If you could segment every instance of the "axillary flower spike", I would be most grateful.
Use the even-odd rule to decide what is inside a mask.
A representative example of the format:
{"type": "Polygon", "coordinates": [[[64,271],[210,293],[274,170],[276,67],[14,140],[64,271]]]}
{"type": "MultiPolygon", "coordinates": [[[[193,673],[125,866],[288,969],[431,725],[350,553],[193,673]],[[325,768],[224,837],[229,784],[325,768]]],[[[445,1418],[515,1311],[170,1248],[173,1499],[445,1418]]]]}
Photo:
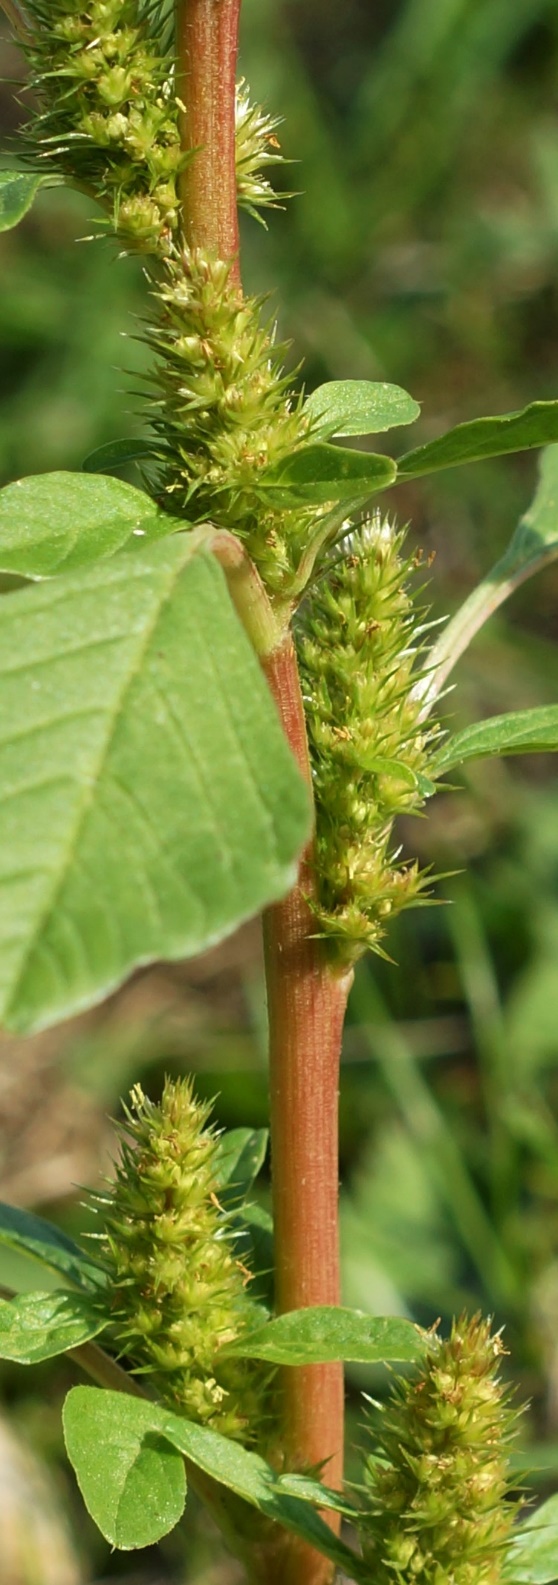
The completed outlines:
{"type": "Polygon", "coordinates": [[[353,961],[367,946],[378,952],[388,920],[419,899],[425,886],[416,863],[402,864],[391,846],[394,822],[399,815],[418,811],[433,787],[428,777],[437,727],[422,723],[420,701],[414,696],[415,670],[424,632],[408,583],[417,560],[402,557],[403,535],[377,514],[348,536],[302,608],[297,639],[316,805],[317,930],[328,938],[342,959],[353,961]]]}
{"type": "Polygon", "coordinates": [[[112,1300],[111,1327],[107,1337],[136,1372],[151,1375],[161,1398],[196,1421],[248,1443],[261,1433],[269,1371],[243,1360],[219,1360],[220,1350],[262,1313],[249,1296],[247,1269],[234,1252],[229,1218],[220,1205],[216,1191],[219,1136],[208,1124],[211,1107],[195,1098],[190,1079],[166,1080],[160,1104],[153,1104],[136,1084],[121,1129],[121,1153],[111,1190],[96,1197],[105,1224],[100,1239],[112,1300]]]}
{"type": "Polygon", "coordinates": [[[510,1499],[509,1447],[518,1417],[497,1374],[504,1350],[499,1333],[492,1333],[490,1323],[478,1316],[454,1321],[449,1339],[441,1343],[433,1332],[423,1364],[408,1377],[395,1377],[391,1397],[375,1424],[376,1443],[365,1470],[367,1512],[363,1513],[360,1533],[370,1585],[491,1585],[499,1583],[506,1549],[519,1504],[510,1499]]]}

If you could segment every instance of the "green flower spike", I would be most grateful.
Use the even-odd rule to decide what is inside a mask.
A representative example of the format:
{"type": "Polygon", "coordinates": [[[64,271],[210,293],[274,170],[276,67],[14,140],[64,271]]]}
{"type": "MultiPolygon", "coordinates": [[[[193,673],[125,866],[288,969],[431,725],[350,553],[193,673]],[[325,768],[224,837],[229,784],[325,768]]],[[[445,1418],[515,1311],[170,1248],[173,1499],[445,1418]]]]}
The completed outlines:
{"type": "Polygon", "coordinates": [[[247,1443],[261,1431],[269,1370],[241,1360],[219,1361],[219,1349],[261,1318],[261,1311],[246,1293],[249,1275],[233,1252],[226,1213],[221,1209],[215,1189],[218,1134],[206,1125],[211,1107],[195,1099],[190,1080],[166,1081],[160,1105],[153,1104],[136,1084],[122,1129],[122,1147],[113,1188],[96,1200],[103,1213],[104,1230],[100,1240],[112,1298],[111,1330],[106,1336],[137,1372],[150,1374],[163,1401],[192,1419],[247,1443]]]}
{"type": "Polygon", "coordinates": [[[418,899],[425,885],[416,863],[402,864],[391,847],[394,820],[401,814],[418,811],[433,787],[428,777],[436,726],[421,722],[421,704],[415,693],[416,665],[425,629],[417,620],[407,580],[417,561],[401,559],[402,536],[377,514],[347,538],[330,571],[317,584],[301,614],[298,648],[316,804],[316,826],[318,901],[314,906],[320,932],[332,940],[342,958],[350,962],[368,947],[378,951],[388,920],[418,899]]]}
{"type": "Polygon", "coordinates": [[[171,261],[155,294],[160,303],[160,322],[145,337],[158,356],[154,376],[153,425],[157,438],[154,450],[161,464],[155,492],[169,510],[192,522],[211,522],[236,534],[244,542],[271,596],[288,599],[294,576],[314,524],[327,508],[287,509],[273,505],[258,483],[264,469],[281,461],[308,437],[308,425],[302,413],[302,398],[293,396],[281,369],[282,348],[276,346],[261,318],[261,302],[239,296],[228,264],[194,250],[181,256],[180,267],[171,261]]]}
{"type": "Polygon", "coordinates": [[[425,1360],[410,1377],[395,1378],[391,1399],[381,1412],[375,1449],[366,1466],[367,1512],[362,1516],[361,1542],[371,1585],[497,1585],[518,1504],[505,1498],[509,1487],[508,1449],[517,1417],[496,1374],[503,1349],[499,1333],[491,1334],[490,1323],[479,1316],[454,1322],[449,1340],[441,1343],[433,1333],[425,1360]]]}

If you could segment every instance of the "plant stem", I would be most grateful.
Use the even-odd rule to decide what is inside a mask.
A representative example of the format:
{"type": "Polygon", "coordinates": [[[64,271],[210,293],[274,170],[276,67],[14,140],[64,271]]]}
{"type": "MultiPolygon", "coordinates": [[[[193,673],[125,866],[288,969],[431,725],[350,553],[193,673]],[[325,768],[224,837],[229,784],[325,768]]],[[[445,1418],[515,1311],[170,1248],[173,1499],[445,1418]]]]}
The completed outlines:
{"type": "MultiPolygon", "coordinates": [[[[315,888],[311,848],[303,856],[297,886],[285,900],[267,911],[264,928],[270,1035],[271,1137],[276,1260],[276,1306],[279,1313],[312,1305],[337,1305],[340,1300],[338,1228],[338,1102],[339,1062],[343,1023],[352,974],[336,975],[327,959],[323,943],[314,937],[315,921],[308,900],[315,888]]],[[[341,1483],[343,1463],[343,1374],[341,1364],[325,1364],[282,1371],[280,1450],[286,1468],[305,1469],[325,1464],[324,1477],[332,1487],[341,1483]]],[[[310,779],[304,712],[294,648],[288,637],[264,665],[289,741],[304,774],[310,779]]],[[[280,1556],[273,1561],[268,1580],[288,1581],[288,1585],[323,1585],[332,1576],[329,1563],[296,1538],[285,1537],[280,1556]]]]}
{"type": "Polygon", "coordinates": [[[184,240],[192,247],[199,248],[224,260],[233,260],[232,273],[240,286],[239,247],[235,154],[235,93],[238,32],[241,0],[180,0],[177,9],[178,92],[181,103],[181,143],[186,154],[195,155],[187,160],[181,178],[184,240]]]}

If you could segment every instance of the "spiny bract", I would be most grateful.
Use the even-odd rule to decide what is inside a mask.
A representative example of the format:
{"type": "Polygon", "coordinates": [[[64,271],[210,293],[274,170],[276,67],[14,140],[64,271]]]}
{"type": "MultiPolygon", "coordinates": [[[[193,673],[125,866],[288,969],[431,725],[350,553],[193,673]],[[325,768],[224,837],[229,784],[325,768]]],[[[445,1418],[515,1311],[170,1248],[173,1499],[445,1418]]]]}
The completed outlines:
{"type": "Polygon", "coordinates": [[[418,810],[432,787],[428,779],[436,728],[423,725],[421,703],[415,691],[417,654],[421,646],[421,633],[406,580],[415,563],[401,558],[402,536],[377,515],[347,537],[330,571],[317,583],[303,611],[297,640],[316,804],[316,860],[318,899],[314,906],[320,931],[335,942],[341,955],[351,960],[367,947],[378,950],[388,919],[415,901],[424,884],[416,863],[402,865],[390,850],[395,817],[418,810]]]}
{"type": "Polygon", "coordinates": [[[510,1484],[508,1450],[517,1417],[496,1374],[503,1350],[499,1334],[491,1334],[490,1323],[479,1316],[454,1321],[449,1340],[441,1342],[432,1334],[424,1362],[407,1378],[396,1378],[391,1397],[378,1419],[376,1444],[366,1466],[367,1508],[361,1523],[361,1539],[370,1585],[497,1585],[518,1504],[505,1499],[510,1484]]]}
{"type": "Polygon", "coordinates": [[[240,1360],[219,1360],[219,1350],[262,1314],[247,1294],[248,1273],[233,1251],[229,1219],[220,1206],[216,1192],[219,1137],[207,1124],[210,1107],[196,1100],[189,1080],[166,1081],[160,1105],[153,1104],[136,1084],[122,1129],[122,1147],[113,1188],[96,1199],[105,1223],[101,1241],[112,1299],[110,1333],[106,1334],[138,1371],[151,1373],[162,1398],[194,1420],[235,1438],[250,1442],[261,1431],[267,1378],[261,1368],[240,1360]]]}

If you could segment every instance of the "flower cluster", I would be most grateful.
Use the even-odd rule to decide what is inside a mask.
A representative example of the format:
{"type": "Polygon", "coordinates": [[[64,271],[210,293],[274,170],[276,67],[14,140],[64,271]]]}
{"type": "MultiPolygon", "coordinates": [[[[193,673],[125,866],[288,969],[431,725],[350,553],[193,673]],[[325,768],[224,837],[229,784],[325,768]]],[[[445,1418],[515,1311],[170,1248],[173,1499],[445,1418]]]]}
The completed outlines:
{"type": "Polygon", "coordinates": [[[415,690],[415,668],[421,637],[406,580],[414,564],[400,556],[402,537],[377,515],[348,537],[329,573],[318,582],[303,612],[297,640],[316,804],[316,857],[318,900],[314,905],[320,930],[336,943],[339,953],[350,961],[367,947],[378,950],[388,919],[415,901],[424,884],[416,864],[402,864],[391,848],[394,819],[403,813],[417,811],[432,788],[428,778],[435,729],[421,723],[421,706],[415,690]]]}
{"type": "MultiPolygon", "coordinates": [[[[90,192],[110,214],[109,224],[127,247],[166,257],[180,241],[178,178],[187,157],[181,151],[178,120],[180,106],[176,95],[173,29],[163,0],[33,0],[28,0],[29,27],[24,42],[41,111],[30,123],[27,136],[33,157],[90,192]]],[[[237,103],[237,160],[239,204],[254,214],[274,203],[274,195],[266,174],[268,166],[281,162],[275,120],[250,103],[244,83],[239,84],[237,103]]]]}
{"type": "Polygon", "coordinates": [[[153,1104],[136,1084],[122,1130],[122,1148],[113,1188],[96,1198],[104,1220],[101,1244],[111,1295],[111,1324],[107,1336],[136,1371],[152,1374],[162,1399],[188,1416],[233,1438],[250,1441],[260,1429],[267,1378],[261,1367],[238,1359],[220,1359],[220,1350],[261,1314],[247,1292],[248,1272],[234,1255],[227,1216],[220,1206],[216,1190],[218,1135],[207,1125],[210,1108],[194,1097],[190,1080],[166,1081],[160,1105],[153,1104]]]}
{"type": "Polygon", "coordinates": [[[156,493],[169,510],[196,523],[208,520],[236,534],[246,545],[271,595],[287,598],[313,523],[325,508],[287,509],[270,501],[260,483],[263,470],[287,457],[308,435],[300,398],[293,397],[280,365],[282,348],[275,345],[262,320],[260,302],[240,296],[227,263],[195,250],[181,255],[180,266],[170,263],[156,293],[160,303],[159,322],[146,336],[157,355],[153,426],[156,437],[154,452],[161,464],[156,493]]]}
{"type": "Polygon", "coordinates": [[[172,34],[164,20],[162,0],[145,7],[134,0],[30,0],[31,33],[28,48],[41,114],[32,121],[28,136],[33,150],[56,170],[85,188],[109,210],[113,227],[126,243],[153,252],[168,251],[178,227],[177,179],[182,159],[178,131],[178,115],[173,80],[172,34]]]}
{"type": "Polygon", "coordinates": [[[432,1334],[423,1364],[409,1377],[396,1378],[391,1398],[381,1413],[377,1444],[366,1468],[367,1510],[362,1519],[361,1543],[371,1585],[461,1585],[497,1585],[518,1504],[505,1499],[509,1486],[508,1447],[517,1421],[497,1374],[502,1348],[500,1336],[491,1334],[490,1323],[478,1317],[454,1322],[449,1340],[440,1343],[432,1334]]]}

